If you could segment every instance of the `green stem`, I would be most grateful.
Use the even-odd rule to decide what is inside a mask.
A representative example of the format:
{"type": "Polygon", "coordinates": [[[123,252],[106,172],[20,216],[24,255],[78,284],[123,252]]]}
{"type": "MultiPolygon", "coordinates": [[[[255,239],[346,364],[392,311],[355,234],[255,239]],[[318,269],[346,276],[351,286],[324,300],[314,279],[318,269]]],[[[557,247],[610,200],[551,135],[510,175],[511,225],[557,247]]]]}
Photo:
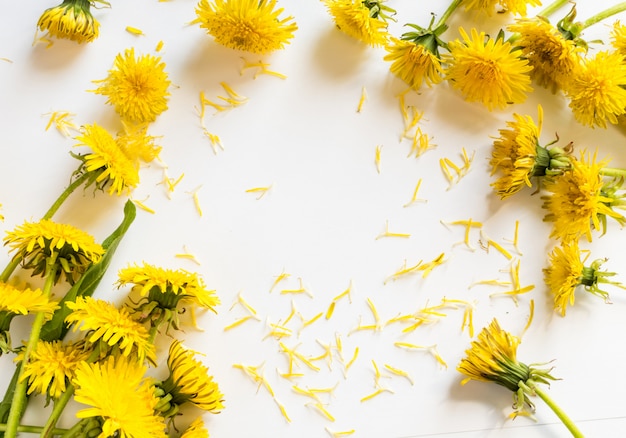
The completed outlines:
{"type": "Polygon", "coordinates": [[[548,17],[569,2],[569,0],[556,0],[536,15],[539,16],[544,17],[548,17]]]}
{"type": "Polygon", "coordinates": [[[52,205],[43,217],[42,219],[45,220],[50,219],[57,211],[66,199],[72,194],[74,190],[85,182],[89,178],[90,174],[89,172],[85,172],[77,178],[66,188],[52,205]]]}
{"type": "MultiPolygon", "coordinates": [[[[22,432],[35,434],[41,432],[43,428],[38,426],[20,425],[19,424],[17,432],[22,432]]],[[[67,432],[67,429],[57,428],[52,430],[52,435],[61,435],[67,432]]],[[[0,431],[6,431],[7,427],[7,424],[0,424],[0,431]]]]}
{"type": "Polygon", "coordinates": [[[55,400],[53,410],[44,427],[40,435],[41,438],[49,438],[56,434],[55,432],[56,428],[55,427],[68,402],[70,401],[74,393],[75,388],[71,383],[66,389],[59,399],[55,400]]]}
{"type": "Polygon", "coordinates": [[[626,10],[626,2],[622,2],[609,8],[589,18],[582,23],[582,30],[607,18],[618,13],[626,10]]]}
{"type": "MultiPolygon", "coordinates": [[[[20,370],[7,422],[7,427],[5,431],[5,438],[16,438],[20,420],[26,402],[27,380],[22,378],[31,353],[39,340],[41,329],[44,323],[45,316],[45,312],[38,312],[35,316],[28,342],[24,351],[24,355],[20,365],[20,370]]],[[[57,266],[51,263],[47,270],[44,287],[42,291],[45,296],[49,298],[56,274],[57,266]]]]}
{"type": "Polygon", "coordinates": [[[563,423],[574,437],[583,438],[584,436],[582,433],[573,422],[557,404],[538,386],[529,380],[526,385],[535,392],[534,393],[544,401],[552,410],[563,423]]]}
{"type": "Polygon", "coordinates": [[[446,10],[434,26],[433,29],[436,29],[441,26],[444,25],[447,20],[463,1],[464,0],[453,0],[446,10]]]}
{"type": "Polygon", "coordinates": [[[84,425],[91,421],[91,418],[85,418],[79,421],[62,435],[62,438],[71,438],[78,435],[78,434],[82,432],[84,425]]]}
{"type": "Polygon", "coordinates": [[[3,282],[7,282],[10,276],[20,263],[21,259],[19,257],[15,257],[17,258],[12,259],[5,268],[0,275],[0,281],[3,282]]]}
{"type": "Polygon", "coordinates": [[[618,177],[625,178],[626,178],[626,169],[612,168],[603,168],[601,169],[600,170],[600,174],[604,176],[613,177],[620,178],[618,177]]]}

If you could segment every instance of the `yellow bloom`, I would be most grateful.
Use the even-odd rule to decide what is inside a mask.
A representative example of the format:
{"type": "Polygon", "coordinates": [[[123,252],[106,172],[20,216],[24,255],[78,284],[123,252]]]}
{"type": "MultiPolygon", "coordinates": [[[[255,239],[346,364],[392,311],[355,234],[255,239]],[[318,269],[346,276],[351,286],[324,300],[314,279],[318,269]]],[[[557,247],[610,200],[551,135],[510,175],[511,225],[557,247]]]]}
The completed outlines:
{"type": "Polygon", "coordinates": [[[619,20],[614,23],[612,32],[611,33],[611,45],[622,55],[626,57],[626,26],[621,24],[619,20]]]}
{"type": "Polygon", "coordinates": [[[293,37],[297,27],[291,16],[281,18],[282,8],[276,9],[276,0],[200,0],[197,6],[196,13],[201,27],[207,30],[207,33],[214,37],[216,42],[226,47],[251,53],[266,54],[283,48],[293,37]]]}
{"type": "Polygon", "coordinates": [[[490,16],[496,13],[496,6],[500,7],[497,13],[508,12],[517,15],[525,16],[527,12],[527,6],[535,7],[536,6],[541,6],[541,2],[538,0],[465,0],[464,2],[466,11],[470,11],[470,10],[483,12],[490,16]]]}
{"type": "Polygon", "coordinates": [[[556,238],[566,243],[578,240],[581,236],[586,236],[588,241],[592,241],[591,230],[600,230],[602,224],[604,229],[607,216],[615,219],[621,224],[626,223],[626,218],[612,209],[611,205],[614,200],[606,189],[610,187],[605,184],[600,173],[606,162],[595,163],[596,155],[590,160],[582,151],[580,160],[572,160],[572,168],[558,177],[547,181],[545,187],[551,194],[542,198],[544,202],[543,207],[549,211],[543,219],[554,224],[550,237],[556,238]]]}
{"type": "Polygon", "coordinates": [[[92,236],[70,225],[59,224],[49,220],[41,220],[40,222],[32,223],[27,222],[8,233],[4,240],[11,250],[16,252],[14,259],[21,259],[22,264],[25,268],[34,270],[32,275],[45,275],[49,261],[54,263],[57,268],[55,274],[55,282],[64,277],[71,285],[81,276],[83,272],[93,264],[99,261],[104,251],[101,245],[97,244],[92,236]]]}
{"type": "MultiPolygon", "coordinates": [[[[384,14],[379,14],[377,10],[369,8],[364,0],[324,0],[324,1],[338,28],[344,33],[371,46],[383,46],[387,44],[388,37],[387,28],[387,24],[384,20],[384,14]]],[[[377,5],[380,11],[380,2],[369,2],[377,5]]]]}
{"type": "Polygon", "coordinates": [[[80,403],[91,406],[77,412],[77,418],[101,417],[103,421],[101,433],[98,438],[104,438],[117,436],[121,438],[166,437],[164,418],[154,413],[158,400],[155,396],[153,387],[149,379],[144,378],[145,368],[134,360],[123,357],[114,358],[110,356],[102,363],[81,363],[76,370],[73,383],[76,387],[75,400],[80,403]]]}
{"type": "Polygon", "coordinates": [[[47,9],[41,16],[38,21],[37,26],[41,31],[46,31],[50,36],[61,39],[68,39],[79,43],[90,42],[97,38],[99,33],[99,23],[95,20],[90,11],[90,0],[64,0],[61,5],[47,9]]]}
{"type": "Polygon", "coordinates": [[[553,26],[544,17],[536,17],[532,19],[520,19],[508,27],[508,31],[515,32],[518,36],[514,44],[522,50],[522,56],[528,60],[533,69],[530,74],[532,79],[541,86],[548,88],[555,92],[559,89],[565,89],[575,70],[582,60],[581,54],[585,49],[577,46],[573,40],[565,39],[559,30],[553,26]]]}
{"type": "Polygon", "coordinates": [[[466,357],[462,359],[456,370],[467,377],[460,383],[464,384],[471,380],[493,382],[512,391],[515,399],[514,408],[524,411],[526,406],[532,410],[533,404],[525,395],[531,395],[532,391],[528,389],[529,384],[544,383],[554,379],[547,370],[540,370],[518,361],[516,356],[520,339],[501,329],[496,319],[493,319],[489,326],[484,328],[479,334],[477,339],[471,343],[471,348],[466,351],[466,357]]]}
{"type": "Polygon", "coordinates": [[[208,368],[194,358],[195,352],[184,348],[179,341],[175,340],[170,346],[167,364],[170,374],[166,380],[156,386],[162,390],[162,397],[169,396],[169,412],[163,413],[167,417],[174,415],[178,412],[178,406],[188,402],[199,408],[213,413],[217,413],[224,408],[223,403],[223,395],[220,391],[218,385],[208,373],[208,368]]]}
{"type": "Polygon", "coordinates": [[[617,116],[626,113],[626,65],[624,56],[617,52],[600,52],[593,58],[585,59],[576,71],[566,90],[566,94],[570,99],[570,106],[576,119],[582,124],[593,127],[598,126],[605,128],[607,120],[614,125],[618,123],[617,116]]]}
{"type": "MultiPolygon", "coordinates": [[[[60,340],[51,342],[39,341],[34,350],[30,353],[29,361],[25,366],[24,373],[21,379],[25,380],[28,379],[28,394],[35,392],[47,395],[52,398],[58,398],[66,391],[68,382],[73,379],[75,371],[79,364],[87,359],[90,353],[75,344],[62,344],[60,340]]],[[[17,360],[22,360],[23,353],[17,356],[17,360]]]]}
{"type": "Polygon", "coordinates": [[[385,48],[388,53],[383,60],[392,62],[390,69],[392,73],[401,79],[412,88],[418,90],[424,82],[429,86],[439,83],[443,80],[441,62],[438,56],[430,51],[424,46],[411,41],[403,40],[395,38],[391,38],[391,44],[387,44],[385,48]]]}
{"type": "Polygon", "coordinates": [[[87,146],[93,151],[79,158],[84,161],[84,171],[95,173],[93,180],[98,188],[103,190],[108,185],[108,194],[118,194],[127,193],[139,183],[138,165],[131,160],[122,147],[126,147],[129,139],[125,139],[120,145],[105,129],[96,124],[83,126],[83,135],[76,137],[79,142],[76,146],[87,146]]]}
{"type": "Polygon", "coordinates": [[[114,305],[102,300],[97,300],[90,297],[78,297],[75,302],[66,302],[67,307],[73,311],[66,317],[65,322],[70,325],[74,324],[74,331],[78,330],[86,332],[86,340],[90,343],[102,342],[110,346],[118,348],[124,356],[132,355],[142,361],[146,359],[155,364],[155,348],[149,338],[149,334],[146,328],[132,318],[128,310],[124,308],[118,310],[114,305]]]}
{"type": "Polygon", "coordinates": [[[149,163],[158,157],[162,148],[154,143],[156,137],[147,134],[148,123],[138,124],[124,123],[124,131],[116,138],[116,142],[120,149],[137,165],[139,161],[149,163]]]}
{"type": "Polygon", "coordinates": [[[180,438],[209,438],[209,434],[207,430],[201,417],[197,417],[183,433],[180,438]]]}
{"type": "Polygon", "coordinates": [[[453,87],[459,89],[466,100],[471,102],[475,101],[482,102],[489,110],[505,108],[508,104],[521,103],[526,99],[526,93],[531,91],[529,73],[532,69],[527,60],[521,59],[519,50],[512,50],[511,44],[500,39],[487,38],[484,32],[478,33],[476,29],[471,29],[471,39],[461,27],[460,31],[463,41],[456,40],[449,43],[450,52],[444,59],[448,64],[446,71],[446,77],[453,87]]]}
{"type": "Polygon", "coordinates": [[[19,314],[23,315],[43,312],[46,320],[51,318],[55,310],[59,308],[58,303],[49,299],[40,289],[36,289],[32,290],[28,288],[23,289],[19,289],[7,283],[0,282],[0,313],[9,313],[15,315],[19,314]]]}
{"type": "Polygon", "coordinates": [[[125,120],[134,123],[153,122],[163,112],[168,108],[167,104],[168,88],[171,83],[165,70],[166,65],[160,58],[150,55],[135,57],[134,48],[130,48],[116,56],[113,69],[109,71],[107,78],[93,82],[102,84],[94,92],[108,97],[107,102],[115,107],[115,111],[125,120]]]}

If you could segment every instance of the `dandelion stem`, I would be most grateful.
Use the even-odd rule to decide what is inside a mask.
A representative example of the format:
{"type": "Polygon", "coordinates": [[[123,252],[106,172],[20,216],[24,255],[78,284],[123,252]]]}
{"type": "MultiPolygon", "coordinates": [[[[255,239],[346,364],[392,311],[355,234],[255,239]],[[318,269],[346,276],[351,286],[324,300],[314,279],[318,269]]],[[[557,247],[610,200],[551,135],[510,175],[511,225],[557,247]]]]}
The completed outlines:
{"type": "Polygon", "coordinates": [[[548,17],[559,9],[565,4],[569,2],[569,0],[556,0],[536,15],[543,17],[548,17]]]}
{"type": "Polygon", "coordinates": [[[67,388],[65,392],[54,402],[54,408],[43,429],[40,436],[42,438],[48,438],[58,434],[55,427],[68,402],[70,401],[74,393],[75,387],[71,383],[67,388]]]}
{"type": "MultiPolygon", "coordinates": [[[[28,363],[30,355],[40,338],[41,329],[44,323],[45,316],[45,312],[38,312],[35,316],[28,342],[24,351],[24,355],[20,364],[19,373],[6,426],[5,434],[5,438],[15,438],[17,434],[20,420],[26,400],[27,383],[26,379],[21,379],[25,371],[26,364],[28,363]]],[[[57,267],[56,263],[49,263],[47,269],[44,287],[42,289],[44,296],[49,297],[56,275],[57,267]]]]}
{"type": "Polygon", "coordinates": [[[434,29],[436,29],[443,25],[444,25],[447,20],[463,1],[464,0],[453,0],[441,17],[439,19],[433,28],[434,29]]]}
{"type": "Polygon", "coordinates": [[[609,177],[626,178],[626,169],[614,168],[603,168],[601,169],[600,170],[600,174],[609,177]]]}
{"type": "MultiPolygon", "coordinates": [[[[40,432],[44,429],[39,426],[19,425],[17,431],[18,432],[31,433],[35,434],[40,432]]],[[[57,429],[52,429],[52,435],[61,435],[68,431],[65,429],[55,428],[57,429]]],[[[7,428],[7,424],[0,424],[0,431],[4,432],[7,428]]]]}
{"type": "Polygon", "coordinates": [[[574,437],[581,438],[585,436],[582,433],[578,428],[562,409],[553,401],[551,397],[538,386],[531,381],[527,381],[526,384],[529,388],[547,404],[568,429],[574,437]]]}
{"type": "Polygon", "coordinates": [[[613,6],[590,17],[582,23],[581,31],[599,22],[616,14],[626,10],[626,2],[622,2],[618,4],[613,6]]]}
{"type": "Polygon", "coordinates": [[[0,282],[7,282],[10,276],[19,264],[21,260],[19,257],[16,257],[12,260],[11,260],[5,268],[0,275],[0,282]]]}
{"type": "Polygon", "coordinates": [[[77,178],[66,188],[52,205],[43,217],[42,220],[47,220],[51,218],[56,212],[67,198],[73,193],[75,189],[81,185],[89,178],[90,174],[89,172],[85,172],[77,178]]]}

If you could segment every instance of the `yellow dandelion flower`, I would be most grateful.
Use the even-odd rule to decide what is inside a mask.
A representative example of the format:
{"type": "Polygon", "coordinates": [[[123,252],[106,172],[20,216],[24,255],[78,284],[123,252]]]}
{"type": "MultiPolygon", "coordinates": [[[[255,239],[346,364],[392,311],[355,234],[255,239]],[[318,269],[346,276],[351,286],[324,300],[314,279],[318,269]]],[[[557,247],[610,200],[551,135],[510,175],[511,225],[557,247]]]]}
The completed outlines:
{"type": "MultiPolygon", "coordinates": [[[[60,341],[55,341],[49,342],[43,341],[39,341],[30,355],[29,360],[25,365],[22,380],[28,380],[28,394],[35,392],[46,395],[55,399],[59,397],[66,391],[68,383],[73,379],[75,371],[79,364],[87,359],[90,352],[75,344],[64,344],[60,341]]],[[[22,360],[23,353],[17,356],[17,360],[22,360]]]]}
{"type": "Polygon", "coordinates": [[[621,55],[626,56],[626,25],[622,25],[618,19],[614,24],[611,33],[611,44],[621,55]]]}
{"type": "Polygon", "coordinates": [[[337,26],[341,31],[354,38],[374,47],[386,45],[388,40],[387,24],[384,20],[386,14],[381,14],[381,10],[389,11],[389,9],[383,6],[381,1],[343,0],[324,0],[325,3],[337,26]]]}
{"type": "Polygon", "coordinates": [[[554,378],[549,374],[549,370],[541,370],[517,361],[517,349],[521,341],[518,337],[512,335],[501,328],[494,318],[491,323],[480,332],[476,340],[472,341],[470,349],[466,350],[466,357],[462,359],[456,370],[467,376],[461,383],[466,384],[470,380],[493,382],[512,391],[515,400],[514,407],[517,411],[527,412],[526,407],[532,412],[534,405],[525,395],[533,395],[540,390],[534,384],[539,383],[547,383],[554,378]]]}
{"type": "Polygon", "coordinates": [[[465,0],[464,2],[466,11],[478,11],[491,16],[495,13],[510,12],[511,14],[525,16],[527,13],[527,7],[541,6],[541,2],[538,0],[465,0]],[[496,10],[497,6],[500,9],[496,10]]]}
{"type": "Polygon", "coordinates": [[[154,122],[157,117],[168,108],[167,102],[168,88],[171,83],[165,70],[166,64],[158,57],[147,55],[135,56],[133,47],[116,56],[113,69],[109,71],[107,78],[93,82],[102,84],[93,93],[108,96],[107,103],[113,105],[116,111],[124,120],[134,123],[154,122]]]}
{"type": "Polygon", "coordinates": [[[556,147],[548,148],[540,146],[539,141],[543,119],[543,110],[539,104],[538,111],[538,121],[536,125],[530,116],[514,114],[514,120],[507,123],[508,128],[499,130],[501,136],[494,141],[491,160],[492,174],[499,173],[499,177],[492,185],[499,196],[504,199],[518,192],[525,186],[532,187],[530,177],[539,177],[547,175],[558,175],[570,167],[569,154],[572,148],[568,147],[564,149],[556,147]]]}
{"type": "Polygon", "coordinates": [[[223,408],[223,395],[220,391],[218,385],[208,373],[208,368],[194,357],[196,353],[183,347],[180,341],[176,340],[170,346],[167,364],[170,374],[166,380],[156,385],[161,390],[162,396],[169,398],[169,405],[163,413],[165,417],[174,416],[178,411],[178,407],[185,403],[190,403],[203,410],[214,413],[220,412],[223,408]]]}
{"type": "Polygon", "coordinates": [[[626,223],[626,218],[611,208],[614,198],[610,196],[609,190],[610,186],[606,185],[601,175],[601,171],[606,163],[602,162],[597,163],[595,153],[591,161],[583,150],[580,160],[572,159],[572,168],[558,177],[546,181],[545,187],[551,194],[542,198],[544,202],[543,207],[548,210],[544,220],[553,223],[553,229],[549,237],[555,238],[567,243],[577,240],[584,235],[588,241],[592,240],[591,231],[606,227],[606,217],[612,217],[621,224],[626,223]]]}
{"type": "Polygon", "coordinates": [[[529,73],[532,69],[527,60],[520,58],[521,52],[512,48],[511,44],[500,39],[487,38],[484,32],[478,33],[477,29],[471,28],[471,38],[462,27],[460,31],[463,41],[456,40],[449,43],[450,53],[443,59],[449,64],[444,74],[453,87],[460,90],[466,100],[472,102],[476,101],[481,102],[491,111],[495,108],[502,109],[510,104],[521,103],[526,99],[526,93],[531,92],[529,73]]]}
{"type": "Polygon", "coordinates": [[[532,79],[538,84],[555,92],[559,89],[566,89],[568,84],[572,77],[575,70],[582,60],[581,55],[584,49],[576,45],[575,41],[566,39],[557,28],[551,25],[548,20],[542,17],[536,17],[532,19],[518,19],[515,23],[508,26],[509,31],[516,33],[515,45],[521,49],[523,57],[527,59],[533,68],[530,74],[532,79]]]}
{"type": "Polygon", "coordinates": [[[14,259],[20,259],[24,268],[33,270],[32,275],[46,275],[48,263],[52,262],[57,268],[55,272],[55,282],[62,278],[72,284],[93,264],[99,261],[104,252],[102,246],[96,243],[93,237],[85,232],[70,225],[56,223],[50,220],[43,220],[35,223],[25,222],[22,226],[18,226],[14,231],[9,231],[4,239],[6,245],[10,247],[11,251],[15,251],[14,259]]]}
{"type": "Polygon", "coordinates": [[[119,147],[136,165],[138,161],[149,163],[158,158],[160,152],[162,147],[154,144],[156,137],[147,134],[148,127],[149,123],[133,124],[126,122],[122,133],[116,138],[116,142],[119,147]]]}
{"type": "Polygon", "coordinates": [[[109,355],[103,363],[81,363],[75,371],[75,377],[72,383],[76,386],[75,400],[79,403],[91,406],[77,412],[77,418],[101,417],[102,421],[102,431],[98,438],[118,436],[122,438],[166,437],[164,418],[154,413],[158,400],[155,396],[152,382],[144,377],[146,369],[140,364],[133,360],[121,356],[116,359],[109,355]]]}
{"type": "Polygon", "coordinates": [[[19,289],[7,283],[0,282],[0,314],[5,313],[16,315],[23,315],[43,312],[46,320],[51,318],[55,310],[59,308],[58,303],[49,299],[40,289],[36,289],[32,290],[28,288],[23,289],[19,289]]]}
{"type": "Polygon", "coordinates": [[[94,299],[90,297],[78,297],[75,302],[66,302],[67,307],[73,311],[66,317],[65,322],[70,325],[74,324],[74,331],[78,330],[86,332],[86,340],[90,343],[102,342],[112,347],[118,348],[125,357],[132,354],[141,361],[147,358],[150,362],[155,363],[155,347],[150,341],[147,329],[132,318],[128,310],[124,308],[119,309],[106,301],[94,299]]]}
{"type": "Polygon", "coordinates": [[[611,53],[604,51],[599,53],[593,58],[588,58],[583,60],[581,65],[576,70],[565,91],[570,100],[570,107],[576,119],[582,124],[593,127],[598,126],[606,128],[608,121],[613,124],[618,124],[618,116],[626,113],[626,65],[624,56],[618,52],[611,53]]]}
{"type": "Polygon", "coordinates": [[[209,438],[209,434],[201,417],[196,418],[182,434],[180,438],[209,438]]]}
{"type": "Polygon", "coordinates": [[[82,128],[83,134],[75,138],[79,143],[75,146],[88,146],[92,152],[78,158],[83,161],[84,171],[93,173],[92,183],[96,183],[96,187],[103,190],[107,185],[109,194],[118,194],[127,193],[139,183],[139,167],[131,160],[122,147],[126,147],[128,142],[124,140],[120,144],[103,128],[96,124],[87,125],[82,128]]]}
{"type": "Polygon", "coordinates": [[[247,52],[261,54],[267,54],[283,48],[293,37],[297,27],[291,16],[281,18],[282,8],[276,9],[276,0],[200,0],[197,6],[196,13],[201,26],[214,38],[216,42],[226,47],[247,52]]]}
{"type": "Polygon", "coordinates": [[[79,43],[90,42],[97,38],[99,33],[99,22],[95,20],[90,11],[91,4],[89,0],[64,0],[62,4],[48,9],[42,14],[38,21],[37,26],[41,31],[46,31],[48,35],[61,39],[68,39],[79,43]]]}
{"type": "Polygon", "coordinates": [[[386,45],[385,48],[388,54],[384,56],[384,60],[392,62],[390,69],[391,72],[406,83],[412,88],[418,90],[425,82],[428,86],[439,83],[443,80],[443,71],[439,57],[425,46],[411,41],[394,38],[391,38],[391,43],[386,45]]]}

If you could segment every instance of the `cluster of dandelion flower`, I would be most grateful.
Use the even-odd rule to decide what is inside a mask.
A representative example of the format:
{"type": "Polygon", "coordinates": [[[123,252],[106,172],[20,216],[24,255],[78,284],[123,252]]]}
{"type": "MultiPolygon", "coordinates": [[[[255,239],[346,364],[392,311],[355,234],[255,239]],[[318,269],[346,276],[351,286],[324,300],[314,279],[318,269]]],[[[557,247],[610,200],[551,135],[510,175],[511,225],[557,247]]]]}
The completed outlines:
{"type": "Polygon", "coordinates": [[[553,297],[554,309],[559,312],[561,316],[565,316],[568,304],[573,307],[575,300],[575,291],[581,286],[588,292],[603,298],[607,303],[609,299],[609,293],[599,288],[601,284],[608,284],[619,287],[624,288],[619,282],[608,280],[617,274],[612,272],[600,271],[601,266],[608,260],[604,259],[596,259],[588,266],[583,265],[591,253],[581,259],[581,252],[577,241],[569,243],[564,243],[560,246],[555,247],[549,256],[549,266],[543,270],[546,285],[548,286],[553,297]]]}
{"type": "Polygon", "coordinates": [[[257,54],[267,54],[284,48],[294,36],[297,26],[293,21],[293,17],[281,18],[282,8],[276,9],[276,0],[200,0],[196,8],[197,22],[214,38],[217,43],[229,48],[257,54]]]}
{"type": "Polygon", "coordinates": [[[141,296],[138,302],[131,305],[132,309],[140,314],[136,319],[141,322],[149,322],[153,327],[158,326],[162,323],[166,324],[168,329],[171,325],[177,331],[180,325],[178,315],[188,308],[193,311],[197,308],[209,309],[215,313],[215,308],[220,302],[214,290],[208,290],[202,278],[196,273],[189,272],[181,269],[175,270],[161,268],[144,263],[142,267],[137,265],[120,270],[119,274],[118,287],[128,284],[132,284],[132,290],[141,296]]]}
{"type": "Polygon", "coordinates": [[[90,8],[92,4],[91,0],[64,0],[62,4],[45,10],[39,19],[37,25],[38,29],[45,31],[52,37],[62,39],[68,39],[80,43],[93,41],[98,37],[100,25],[91,13],[90,8]]]}
{"type": "Polygon", "coordinates": [[[491,323],[480,332],[476,340],[472,341],[470,349],[466,350],[466,357],[462,359],[456,369],[467,377],[460,383],[465,384],[471,380],[495,383],[508,389],[513,393],[515,411],[512,415],[532,415],[535,409],[534,403],[529,397],[538,396],[550,406],[573,434],[577,436],[582,436],[576,427],[566,415],[559,409],[555,409],[556,405],[539,386],[543,384],[549,385],[551,381],[556,380],[550,373],[551,369],[540,369],[533,365],[528,365],[517,360],[517,349],[521,341],[518,337],[512,335],[501,328],[497,320],[493,319],[491,323]]]}

